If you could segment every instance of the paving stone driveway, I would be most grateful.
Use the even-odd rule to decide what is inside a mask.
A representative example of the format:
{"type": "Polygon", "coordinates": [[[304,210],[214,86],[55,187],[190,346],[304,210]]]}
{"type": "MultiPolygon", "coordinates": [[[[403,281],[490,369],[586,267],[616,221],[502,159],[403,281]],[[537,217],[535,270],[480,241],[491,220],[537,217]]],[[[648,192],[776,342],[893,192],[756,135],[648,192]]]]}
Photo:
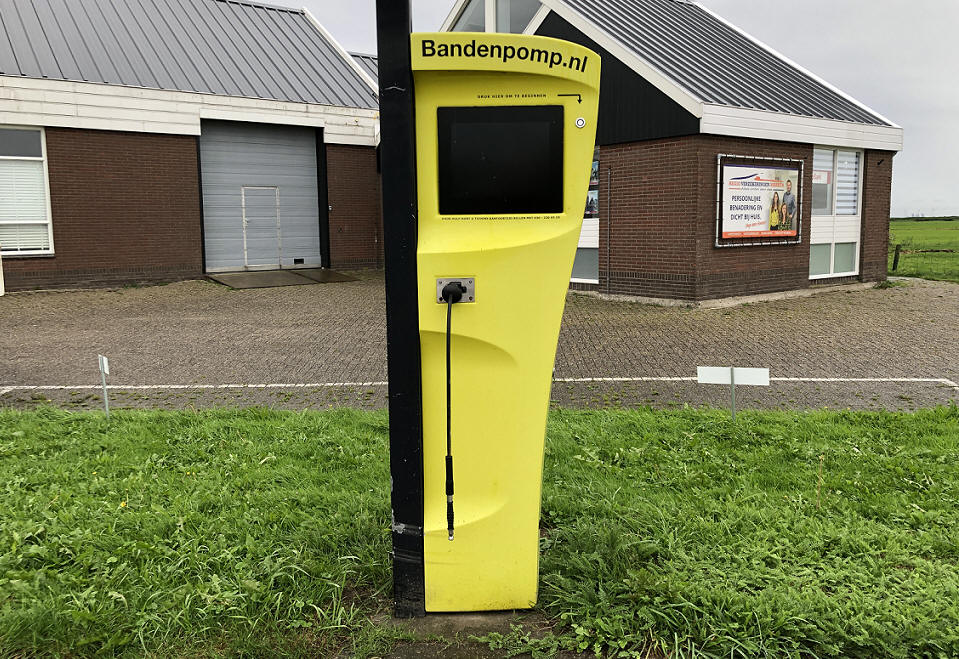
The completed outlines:
{"type": "MultiPolygon", "coordinates": [[[[377,408],[385,403],[385,388],[374,383],[386,380],[383,285],[379,273],[362,273],[358,282],[235,291],[210,282],[196,281],[156,287],[8,295],[0,300],[0,405],[26,406],[49,401],[74,408],[97,407],[96,386],[96,355],[103,352],[111,358],[115,406],[154,407],[266,404],[293,409],[345,404],[377,408]],[[210,385],[303,384],[354,383],[335,386],[210,389],[210,385]],[[191,385],[182,389],[126,389],[132,385],[191,385]],[[28,389],[24,386],[62,386],[66,389],[28,389]]],[[[662,308],[570,294],[557,357],[557,379],[692,377],[698,365],[769,366],[774,378],[921,378],[959,382],[959,285],[912,280],[902,287],[823,293],[811,297],[752,304],[726,309],[662,308]]],[[[768,389],[739,389],[738,397],[744,407],[780,408],[835,407],[908,409],[956,400],[959,390],[943,382],[815,382],[776,382],[768,389]]],[[[556,382],[555,403],[571,406],[725,404],[728,393],[723,387],[704,387],[687,381],[556,382]]]]}

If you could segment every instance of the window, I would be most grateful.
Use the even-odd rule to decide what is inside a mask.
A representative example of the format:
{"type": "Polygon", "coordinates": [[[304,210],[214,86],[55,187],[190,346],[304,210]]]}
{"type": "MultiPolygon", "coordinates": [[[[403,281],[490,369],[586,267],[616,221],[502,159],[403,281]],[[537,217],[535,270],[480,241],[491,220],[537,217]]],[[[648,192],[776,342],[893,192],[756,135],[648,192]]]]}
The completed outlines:
{"type": "Polygon", "coordinates": [[[857,242],[845,242],[847,243],[823,244],[811,244],[810,249],[810,276],[814,278],[853,274],[857,273],[857,242]]]}
{"type": "Polygon", "coordinates": [[[564,111],[562,106],[501,106],[497,107],[442,107],[438,111],[439,171],[439,211],[444,215],[559,213],[563,212],[563,123],[564,111]]]}
{"type": "Polygon", "coordinates": [[[4,127],[0,129],[0,247],[4,255],[32,255],[53,253],[52,227],[50,221],[44,135],[42,129],[24,129],[4,127]]]}
{"type": "Polygon", "coordinates": [[[600,172],[599,149],[595,148],[584,213],[584,218],[573,268],[571,280],[576,283],[584,283],[599,284],[599,259],[600,207],[599,192],[600,172]]]}
{"type": "Polygon", "coordinates": [[[817,149],[814,151],[813,178],[813,204],[812,215],[817,216],[833,216],[833,206],[834,152],[829,150],[817,149]]]}
{"type": "Polygon", "coordinates": [[[452,27],[452,31],[463,32],[485,32],[485,11],[486,0],[470,0],[452,27]]]}
{"type": "Polygon", "coordinates": [[[814,150],[813,169],[813,200],[810,254],[810,278],[823,278],[858,274],[859,244],[861,229],[861,184],[862,156],[860,151],[818,148],[814,150]]]}
{"type": "Polygon", "coordinates": [[[537,0],[497,0],[496,12],[497,22],[497,32],[521,34],[528,25],[539,8],[541,3],[537,0]]]}
{"type": "Polygon", "coordinates": [[[452,25],[452,31],[461,32],[492,32],[495,24],[495,31],[502,33],[514,33],[518,34],[523,32],[541,6],[539,0],[469,0],[452,25]],[[488,27],[487,22],[488,15],[491,20],[488,27]]]}
{"type": "Polygon", "coordinates": [[[832,244],[812,244],[810,247],[810,276],[816,276],[829,275],[831,271],[832,244]]]}
{"type": "Polygon", "coordinates": [[[585,248],[581,247],[577,249],[572,272],[571,280],[577,283],[599,283],[599,248],[585,248]]]}
{"type": "Polygon", "coordinates": [[[836,215],[859,215],[859,188],[860,156],[859,152],[837,151],[836,200],[836,215]]]}
{"type": "Polygon", "coordinates": [[[848,243],[835,243],[834,248],[834,272],[854,272],[857,270],[856,263],[856,258],[857,242],[850,242],[848,243]]]}

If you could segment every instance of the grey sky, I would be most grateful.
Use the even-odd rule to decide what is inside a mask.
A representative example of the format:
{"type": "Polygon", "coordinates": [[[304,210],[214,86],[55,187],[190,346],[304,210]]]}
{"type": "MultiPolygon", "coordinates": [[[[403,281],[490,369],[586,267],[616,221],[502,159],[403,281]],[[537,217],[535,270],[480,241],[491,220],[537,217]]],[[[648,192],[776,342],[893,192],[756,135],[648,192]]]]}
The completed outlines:
{"type": "MultiPolygon", "coordinates": [[[[959,2],[948,0],[806,0],[802,3],[746,2],[739,0],[700,0],[707,7],[903,127],[905,131],[905,149],[895,158],[892,215],[959,215],[959,199],[949,157],[959,152],[959,52],[955,48],[955,29],[959,22],[959,2]]],[[[376,52],[374,0],[299,0],[351,51],[376,52]]],[[[413,0],[415,30],[424,31],[436,30],[452,6],[454,0],[413,0]]]]}

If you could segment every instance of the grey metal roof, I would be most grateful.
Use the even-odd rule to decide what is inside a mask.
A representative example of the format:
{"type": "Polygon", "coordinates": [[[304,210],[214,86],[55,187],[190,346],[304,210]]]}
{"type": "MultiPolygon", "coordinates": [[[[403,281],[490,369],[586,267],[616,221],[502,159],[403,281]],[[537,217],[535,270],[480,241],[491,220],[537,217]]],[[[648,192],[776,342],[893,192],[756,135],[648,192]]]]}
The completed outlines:
{"type": "Polygon", "coordinates": [[[374,92],[350,63],[303,11],[235,0],[0,0],[0,75],[93,82],[118,85],[371,109],[378,107],[374,92]]]}
{"type": "Polygon", "coordinates": [[[378,80],[378,56],[374,55],[359,53],[350,53],[361,66],[375,81],[378,80]]]}
{"type": "Polygon", "coordinates": [[[697,4],[684,0],[563,0],[567,6],[705,103],[886,126],[890,124],[830,88],[715,17],[697,4]]]}

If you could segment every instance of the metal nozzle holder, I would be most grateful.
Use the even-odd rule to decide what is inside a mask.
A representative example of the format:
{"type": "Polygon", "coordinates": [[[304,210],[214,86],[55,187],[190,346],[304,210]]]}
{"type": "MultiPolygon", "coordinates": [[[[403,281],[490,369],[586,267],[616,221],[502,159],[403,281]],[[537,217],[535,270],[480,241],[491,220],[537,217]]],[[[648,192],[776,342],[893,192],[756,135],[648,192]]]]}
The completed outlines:
{"type": "Polygon", "coordinates": [[[447,284],[454,282],[459,282],[466,290],[462,298],[459,303],[475,303],[475,281],[473,277],[448,277],[446,278],[440,278],[436,280],[436,298],[437,304],[446,304],[442,294],[443,290],[447,284]]]}

